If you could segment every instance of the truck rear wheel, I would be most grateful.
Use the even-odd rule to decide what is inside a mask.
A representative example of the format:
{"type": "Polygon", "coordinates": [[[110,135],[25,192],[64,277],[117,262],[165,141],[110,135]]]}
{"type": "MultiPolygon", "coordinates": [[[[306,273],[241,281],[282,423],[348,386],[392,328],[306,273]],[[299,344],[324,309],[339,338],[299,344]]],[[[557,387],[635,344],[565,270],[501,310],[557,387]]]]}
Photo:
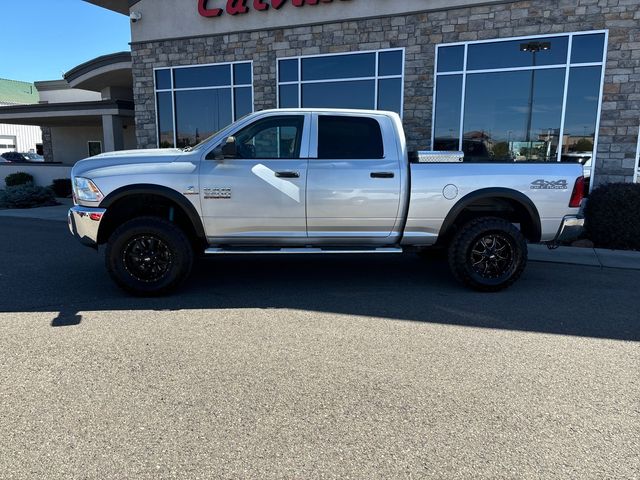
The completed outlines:
{"type": "Polygon", "coordinates": [[[526,265],[528,252],[525,238],[515,226],[504,219],[492,217],[483,217],[471,221],[463,226],[455,235],[449,249],[448,259],[451,270],[456,279],[466,286],[479,291],[488,292],[493,292],[505,289],[512,285],[522,274],[526,265]]]}
{"type": "Polygon", "coordinates": [[[181,229],[172,223],[157,217],[141,217],[126,222],[113,232],[107,244],[105,259],[107,269],[111,277],[119,287],[132,294],[140,296],[157,296],[167,294],[178,288],[188,276],[192,268],[194,253],[189,239],[181,229]]]}

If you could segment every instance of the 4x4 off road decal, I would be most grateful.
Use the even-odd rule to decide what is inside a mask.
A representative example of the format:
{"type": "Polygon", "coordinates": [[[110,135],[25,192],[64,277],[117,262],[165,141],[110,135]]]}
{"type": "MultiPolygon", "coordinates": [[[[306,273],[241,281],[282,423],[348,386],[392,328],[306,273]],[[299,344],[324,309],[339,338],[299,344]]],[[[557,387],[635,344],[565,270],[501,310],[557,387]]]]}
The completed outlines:
{"type": "Polygon", "coordinates": [[[539,179],[531,183],[531,189],[538,190],[567,190],[568,188],[567,180],[548,181],[543,179],[539,179]]]}

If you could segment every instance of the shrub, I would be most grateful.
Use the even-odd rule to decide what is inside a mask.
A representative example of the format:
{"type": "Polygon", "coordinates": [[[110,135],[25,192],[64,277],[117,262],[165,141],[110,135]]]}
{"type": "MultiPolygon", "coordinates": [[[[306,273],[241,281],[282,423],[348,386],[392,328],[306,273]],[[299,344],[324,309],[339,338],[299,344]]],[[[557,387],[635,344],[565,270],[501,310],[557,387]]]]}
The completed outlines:
{"type": "Polygon", "coordinates": [[[640,250],[640,184],[628,184],[618,183],[616,184],[609,184],[599,187],[592,192],[585,209],[586,230],[588,235],[597,247],[616,249],[627,249],[640,250]]]}
{"type": "Polygon", "coordinates": [[[55,200],[52,190],[48,188],[36,186],[29,184],[9,187],[5,190],[0,190],[0,208],[31,208],[43,206],[50,206],[59,204],[55,200]]]}
{"type": "Polygon", "coordinates": [[[71,196],[72,192],[72,187],[71,180],[67,178],[63,178],[61,179],[57,179],[53,180],[51,187],[56,197],[62,198],[66,198],[71,196]]]}
{"type": "Polygon", "coordinates": [[[5,182],[8,187],[18,186],[20,185],[33,184],[34,180],[33,176],[27,173],[23,172],[18,172],[9,175],[5,178],[5,182]]]}

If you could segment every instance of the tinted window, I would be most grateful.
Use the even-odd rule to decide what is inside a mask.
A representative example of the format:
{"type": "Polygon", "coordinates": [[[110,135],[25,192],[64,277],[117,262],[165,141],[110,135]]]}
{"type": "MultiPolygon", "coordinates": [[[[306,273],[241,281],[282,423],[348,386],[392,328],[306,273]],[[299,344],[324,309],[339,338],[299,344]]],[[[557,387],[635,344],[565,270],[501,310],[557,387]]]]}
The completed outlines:
{"type": "Polygon", "coordinates": [[[231,89],[217,89],[213,90],[203,90],[181,91],[176,92],[177,147],[181,148],[196,145],[209,136],[231,123],[231,89]]]}
{"type": "Polygon", "coordinates": [[[253,108],[251,87],[244,87],[240,88],[234,88],[235,112],[235,118],[236,120],[252,112],[253,108]]]}
{"type": "Polygon", "coordinates": [[[459,132],[462,98],[462,75],[448,75],[437,78],[436,100],[435,111],[435,127],[434,150],[449,151],[458,151],[460,146],[459,143],[459,132]]]}
{"type": "Polygon", "coordinates": [[[368,54],[338,55],[304,58],[302,60],[302,80],[316,80],[367,77],[371,77],[375,76],[376,53],[368,54]]]}
{"type": "Polygon", "coordinates": [[[473,44],[468,46],[467,70],[473,70],[536,66],[565,64],[567,59],[568,37],[555,37],[553,38],[545,38],[473,44]]]}
{"type": "Polygon", "coordinates": [[[298,87],[297,83],[292,85],[284,85],[280,86],[279,93],[279,104],[280,108],[295,108],[299,107],[298,102],[298,87]]]}
{"type": "Polygon", "coordinates": [[[579,63],[602,62],[603,54],[604,50],[605,36],[604,34],[594,34],[592,35],[575,35],[573,38],[571,59],[571,63],[579,63]]]}
{"type": "Polygon", "coordinates": [[[156,89],[160,90],[171,89],[171,73],[170,69],[166,69],[162,70],[156,70],[156,89]]]}
{"type": "Polygon", "coordinates": [[[226,86],[231,85],[231,70],[230,65],[215,65],[213,66],[183,68],[174,69],[174,88],[192,88],[214,86],[226,86]]]}
{"type": "Polygon", "coordinates": [[[400,75],[402,74],[403,60],[403,55],[402,51],[391,51],[387,52],[382,52],[379,54],[378,67],[378,76],[387,76],[400,75]]]}
{"type": "Polygon", "coordinates": [[[463,70],[464,56],[464,46],[452,46],[450,47],[442,47],[438,49],[438,59],[437,72],[450,72],[461,71],[463,70]]]}
{"type": "Polygon", "coordinates": [[[379,81],[378,96],[378,110],[383,110],[392,111],[401,114],[402,92],[402,80],[399,78],[394,78],[392,79],[383,79],[379,81]]]}
{"type": "Polygon", "coordinates": [[[564,138],[565,146],[563,153],[586,152],[592,153],[594,147],[599,95],[600,91],[601,67],[572,67],[570,73],[565,120],[564,138]]]}
{"type": "Polygon", "coordinates": [[[298,60],[297,59],[293,60],[283,60],[279,61],[279,82],[287,82],[298,81],[298,60]]]}
{"type": "Polygon", "coordinates": [[[375,80],[366,80],[362,81],[329,82],[302,84],[302,107],[311,108],[342,108],[371,109],[375,109],[375,80]]]}
{"type": "Polygon", "coordinates": [[[328,116],[320,115],[319,119],[318,134],[318,159],[379,159],[384,157],[384,153],[382,135],[379,123],[375,119],[358,117],[328,116]]]}
{"type": "Polygon", "coordinates": [[[243,129],[235,135],[238,149],[238,158],[251,159],[294,159],[299,158],[304,124],[304,117],[300,115],[271,118],[260,120],[243,129]]]}
{"type": "Polygon", "coordinates": [[[516,160],[555,161],[557,157],[558,132],[560,128],[564,85],[565,68],[553,69],[474,74],[467,77],[466,89],[463,149],[466,161],[511,161],[516,160]]]}
{"type": "Polygon", "coordinates": [[[157,94],[157,110],[158,124],[159,148],[170,148],[174,146],[173,110],[172,100],[172,96],[171,92],[161,92],[157,94]]]}
{"type": "Polygon", "coordinates": [[[233,68],[234,70],[234,85],[251,85],[251,63],[240,63],[238,64],[234,64],[233,68]]]}

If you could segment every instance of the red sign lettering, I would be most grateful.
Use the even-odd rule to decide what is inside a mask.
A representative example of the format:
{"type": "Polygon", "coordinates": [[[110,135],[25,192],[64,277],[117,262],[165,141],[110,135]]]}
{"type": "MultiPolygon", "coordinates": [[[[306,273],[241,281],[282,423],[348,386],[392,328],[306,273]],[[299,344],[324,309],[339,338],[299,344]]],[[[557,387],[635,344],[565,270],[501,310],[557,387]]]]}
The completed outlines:
{"type": "MultiPolygon", "coordinates": [[[[249,12],[248,0],[227,0],[226,9],[227,13],[234,16],[240,14],[244,14],[249,12]]],[[[288,0],[253,0],[253,9],[257,11],[267,11],[270,7],[278,11],[288,0]]],[[[218,17],[222,15],[224,11],[222,8],[208,8],[209,0],[198,0],[198,11],[201,16],[206,17],[218,17]]],[[[306,5],[315,5],[332,3],[334,0],[291,0],[291,4],[295,7],[302,7],[306,5]]],[[[344,2],[349,0],[340,0],[344,2]]],[[[217,0],[221,2],[223,0],[217,0]]]]}
{"type": "Polygon", "coordinates": [[[198,0],[198,10],[200,15],[204,17],[216,17],[222,15],[223,10],[218,8],[211,9],[207,8],[208,0],[198,0]]]}

